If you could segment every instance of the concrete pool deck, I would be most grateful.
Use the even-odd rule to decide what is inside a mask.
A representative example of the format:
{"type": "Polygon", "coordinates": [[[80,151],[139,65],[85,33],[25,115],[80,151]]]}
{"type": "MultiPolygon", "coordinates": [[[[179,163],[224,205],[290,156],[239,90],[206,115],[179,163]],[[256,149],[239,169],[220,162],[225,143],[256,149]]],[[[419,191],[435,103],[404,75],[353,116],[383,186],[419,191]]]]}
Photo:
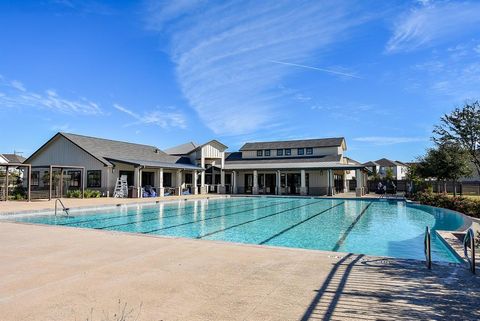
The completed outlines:
{"type": "Polygon", "coordinates": [[[154,321],[161,320],[397,320],[427,319],[470,320],[480,319],[480,277],[472,275],[466,268],[455,265],[434,265],[433,270],[427,270],[421,262],[410,260],[398,260],[341,253],[232,244],[220,242],[175,238],[153,237],[94,230],[0,222],[0,317],[2,321],[27,320],[114,320],[113,315],[126,304],[132,320],[138,315],[138,320],[154,321]]]}

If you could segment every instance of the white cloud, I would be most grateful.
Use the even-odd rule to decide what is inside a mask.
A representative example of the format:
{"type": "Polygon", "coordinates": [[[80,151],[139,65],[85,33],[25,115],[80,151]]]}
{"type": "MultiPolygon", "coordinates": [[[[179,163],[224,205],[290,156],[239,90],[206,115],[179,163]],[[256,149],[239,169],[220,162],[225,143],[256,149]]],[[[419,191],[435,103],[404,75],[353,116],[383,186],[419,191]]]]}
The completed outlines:
{"type": "Polygon", "coordinates": [[[392,145],[406,143],[419,142],[428,140],[428,138],[422,137],[398,137],[376,136],[367,136],[365,137],[360,137],[354,138],[354,141],[369,143],[370,143],[374,145],[392,145]]]}
{"type": "Polygon", "coordinates": [[[2,89],[2,93],[0,96],[0,108],[16,108],[20,107],[27,108],[39,108],[48,109],[57,112],[88,115],[101,114],[101,110],[98,104],[83,98],[79,98],[74,100],[65,98],[60,96],[52,89],[47,90],[42,94],[37,93],[27,90],[21,82],[16,80],[10,81],[6,80],[4,77],[0,77],[0,89],[2,89]]]}
{"type": "Polygon", "coordinates": [[[422,7],[413,9],[406,14],[400,16],[394,27],[394,32],[387,45],[386,52],[405,52],[412,51],[416,49],[428,47],[438,43],[442,43],[450,41],[463,35],[474,34],[479,32],[480,17],[480,2],[443,2],[439,3],[426,3],[422,7]]]}
{"type": "Polygon", "coordinates": [[[285,111],[281,112],[286,103],[284,95],[278,88],[279,82],[285,77],[300,70],[293,68],[287,68],[276,62],[294,62],[301,66],[322,65],[321,61],[312,61],[311,56],[317,56],[318,51],[328,49],[332,44],[345,38],[350,28],[367,20],[351,1],[294,1],[290,2],[272,1],[250,1],[213,2],[203,7],[201,0],[190,4],[183,2],[166,5],[151,5],[148,25],[162,31],[162,36],[168,35],[170,42],[170,51],[171,57],[176,66],[176,75],[184,96],[198,114],[203,123],[218,135],[235,135],[253,132],[269,124],[276,123],[288,117],[285,111]]]}
{"type": "Polygon", "coordinates": [[[14,80],[11,82],[11,86],[16,89],[24,92],[26,91],[26,89],[23,84],[23,83],[19,82],[21,81],[14,80]]]}
{"type": "Polygon", "coordinates": [[[163,110],[157,109],[147,113],[141,115],[133,111],[118,104],[114,104],[113,107],[122,112],[130,116],[136,120],[133,124],[126,124],[131,125],[145,124],[156,125],[162,128],[170,128],[175,127],[182,128],[186,128],[186,121],[185,117],[183,113],[179,112],[172,108],[167,108],[167,110],[163,110]]]}

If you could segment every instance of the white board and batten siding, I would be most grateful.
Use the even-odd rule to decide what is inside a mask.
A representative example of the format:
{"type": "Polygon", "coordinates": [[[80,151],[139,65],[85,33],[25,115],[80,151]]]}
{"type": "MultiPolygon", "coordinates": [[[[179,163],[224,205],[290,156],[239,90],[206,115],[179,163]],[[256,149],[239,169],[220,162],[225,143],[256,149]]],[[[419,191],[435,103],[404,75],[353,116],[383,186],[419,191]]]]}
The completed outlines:
{"type": "Polygon", "coordinates": [[[216,146],[212,143],[206,145],[201,148],[201,153],[200,157],[209,158],[223,158],[224,156],[224,152],[222,151],[216,146]]]}

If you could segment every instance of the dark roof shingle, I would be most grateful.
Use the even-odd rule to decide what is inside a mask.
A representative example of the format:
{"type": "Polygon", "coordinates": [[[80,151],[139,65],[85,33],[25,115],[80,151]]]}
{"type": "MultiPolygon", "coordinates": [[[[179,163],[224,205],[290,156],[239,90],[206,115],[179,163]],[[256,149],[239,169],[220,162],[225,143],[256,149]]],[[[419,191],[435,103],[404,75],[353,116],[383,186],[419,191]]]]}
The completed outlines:
{"type": "Polygon", "coordinates": [[[337,137],[335,138],[309,139],[301,140],[280,141],[260,142],[249,142],[244,144],[240,149],[240,151],[252,150],[265,149],[271,149],[294,148],[300,148],[313,147],[311,148],[320,147],[334,147],[341,146],[344,141],[344,137],[337,137]]]}

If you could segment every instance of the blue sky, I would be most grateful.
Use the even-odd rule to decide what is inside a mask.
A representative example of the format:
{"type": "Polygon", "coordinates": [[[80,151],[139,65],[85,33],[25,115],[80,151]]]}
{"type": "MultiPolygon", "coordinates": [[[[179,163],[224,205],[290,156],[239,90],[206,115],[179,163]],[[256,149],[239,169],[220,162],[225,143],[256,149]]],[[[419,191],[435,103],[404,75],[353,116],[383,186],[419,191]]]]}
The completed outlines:
{"type": "Polygon", "coordinates": [[[36,1],[0,1],[0,115],[2,119],[0,152],[22,151],[26,157],[58,131],[63,131],[154,145],[165,148],[192,140],[200,143],[216,137],[234,150],[249,141],[345,136],[347,140],[349,157],[363,161],[384,157],[407,161],[421,154],[430,144],[431,129],[441,115],[470,99],[479,99],[480,93],[480,1],[218,1],[196,0],[159,1],[111,1],[40,0],[36,1]]]}

